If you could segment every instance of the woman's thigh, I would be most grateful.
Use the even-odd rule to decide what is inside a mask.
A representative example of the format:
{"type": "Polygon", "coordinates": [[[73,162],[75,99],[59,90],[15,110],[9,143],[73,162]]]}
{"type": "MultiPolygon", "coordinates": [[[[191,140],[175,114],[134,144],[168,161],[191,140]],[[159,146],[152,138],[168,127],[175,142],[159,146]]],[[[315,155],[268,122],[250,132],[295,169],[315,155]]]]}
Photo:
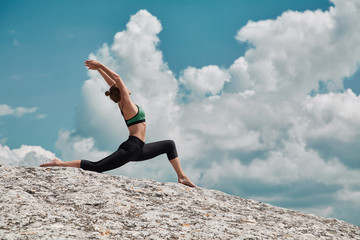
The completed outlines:
{"type": "Polygon", "coordinates": [[[150,143],[145,144],[137,161],[142,161],[154,158],[155,157],[166,153],[169,160],[174,158],[178,156],[177,155],[175,144],[172,140],[164,140],[162,141],[161,141],[150,143]]]}

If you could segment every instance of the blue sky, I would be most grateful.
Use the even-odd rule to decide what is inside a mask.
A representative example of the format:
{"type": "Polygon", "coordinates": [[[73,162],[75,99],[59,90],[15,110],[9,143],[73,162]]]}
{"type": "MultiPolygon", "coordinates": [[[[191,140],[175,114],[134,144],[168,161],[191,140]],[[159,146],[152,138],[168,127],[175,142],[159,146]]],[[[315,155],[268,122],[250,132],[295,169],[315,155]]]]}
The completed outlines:
{"type": "MultiPolygon", "coordinates": [[[[0,66],[0,143],[3,151],[11,155],[22,151],[27,154],[16,162],[36,162],[36,153],[42,152],[36,146],[69,160],[77,157],[95,159],[110,153],[126,138],[126,129],[117,126],[119,117],[103,96],[104,86],[98,76],[89,74],[82,62],[91,55],[99,60],[111,63],[134,91],[134,98],[150,113],[148,140],[154,140],[171,137],[176,140],[186,171],[202,187],[214,188],[233,194],[325,216],[339,218],[360,225],[360,218],[354,214],[354,209],[359,210],[359,167],[357,141],[360,137],[356,108],[359,104],[360,84],[359,60],[356,56],[358,46],[353,39],[360,39],[345,28],[332,29],[347,10],[342,1],[330,2],[326,0],[280,1],[251,0],[231,1],[107,1],[33,1],[4,1],[0,2],[0,50],[2,58],[0,66]],[[141,36],[136,35],[128,24],[140,22],[141,36]],[[323,168],[323,173],[316,175],[306,166],[323,168]],[[140,61],[144,55],[151,59],[152,68],[140,61]],[[334,182],[328,180],[343,175],[349,176],[334,182]],[[326,50],[326,43],[334,47],[334,52],[326,50]],[[127,44],[126,39],[130,39],[139,45],[127,44]],[[122,53],[132,47],[135,53],[122,53]],[[267,168],[271,174],[264,174],[262,168],[267,168]],[[120,31],[124,35],[113,39],[120,31]],[[344,46],[353,46],[349,52],[344,46]],[[179,115],[172,120],[174,112],[179,115]],[[131,71],[125,66],[134,66],[131,71]],[[171,103],[165,106],[158,102],[171,103]],[[159,66],[166,69],[155,70],[159,66]]],[[[170,166],[163,167],[164,158],[150,163],[129,165],[114,173],[137,177],[151,178],[161,181],[174,181],[170,166]]],[[[349,29],[356,27],[350,18],[343,21],[349,29]]]]}

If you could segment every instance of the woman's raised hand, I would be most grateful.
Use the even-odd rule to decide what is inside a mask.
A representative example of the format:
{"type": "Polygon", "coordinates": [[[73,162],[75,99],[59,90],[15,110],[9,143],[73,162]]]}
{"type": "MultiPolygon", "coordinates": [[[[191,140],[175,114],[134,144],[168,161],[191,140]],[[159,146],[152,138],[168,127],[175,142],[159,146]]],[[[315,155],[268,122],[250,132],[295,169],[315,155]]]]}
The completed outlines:
{"type": "Polygon", "coordinates": [[[98,61],[96,60],[87,60],[84,62],[86,67],[88,67],[88,70],[97,70],[101,65],[102,64],[98,61]]]}

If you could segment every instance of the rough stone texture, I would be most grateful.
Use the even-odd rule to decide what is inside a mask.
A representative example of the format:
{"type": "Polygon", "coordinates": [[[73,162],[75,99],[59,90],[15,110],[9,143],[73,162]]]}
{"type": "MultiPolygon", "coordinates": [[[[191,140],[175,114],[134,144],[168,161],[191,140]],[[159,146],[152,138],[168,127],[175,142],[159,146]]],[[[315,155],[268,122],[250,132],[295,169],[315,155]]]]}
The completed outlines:
{"type": "Polygon", "coordinates": [[[126,177],[95,173],[73,168],[44,168],[0,166],[0,239],[207,239],[340,239],[360,239],[360,227],[334,219],[328,219],[293,211],[230,195],[218,191],[199,188],[190,188],[177,183],[161,183],[150,180],[139,180],[126,177]]]}

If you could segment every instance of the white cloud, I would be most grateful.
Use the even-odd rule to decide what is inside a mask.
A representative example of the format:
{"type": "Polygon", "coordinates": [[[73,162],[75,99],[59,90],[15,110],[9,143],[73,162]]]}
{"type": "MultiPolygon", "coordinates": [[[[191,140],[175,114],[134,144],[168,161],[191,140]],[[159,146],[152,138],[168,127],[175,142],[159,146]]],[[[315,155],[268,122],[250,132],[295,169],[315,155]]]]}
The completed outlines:
{"type": "Polygon", "coordinates": [[[47,117],[47,115],[45,114],[39,114],[35,117],[38,119],[43,119],[47,117]]]}
{"type": "Polygon", "coordinates": [[[16,81],[20,80],[21,78],[21,77],[15,74],[13,74],[10,76],[11,80],[16,81]]]}
{"type": "Polygon", "coordinates": [[[55,145],[57,149],[61,150],[60,155],[62,160],[66,161],[86,159],[96,161],[94,160],[99,160],[106,156],[110,154],[110,152],[102,151],[97,150],[95,146],[93,138],[83,138],[79,136],[71,136],[75,133],[73,131],[60,130],[59,133],[59,137],[55,145]]]}
{"type": "Polygon", "coordinates": [[[329,217],[330,217],[334,215],[334,208],[330,206],[325,206],[327,207],[317,208],[306,208],[302,209],[301,208],[302,212],[314,214],[318,216],[329,217]]]}
{"type": "Polygon", "coordinates": [[[339,200],[349,202],[351,204],[356,204],[356,206],[360,206],[360,191],[358,190],[356,191],[346,188],[342,190],[338,196],[339,200]]]}
{"type": "Polygon", "coordinates": [[[43,163],[48,161],[54,158],[56,155],[51,152],[46,150],[39,146],[33,146],[23,145],[19,148],[15,149],[10,149],[8,146],[0,144],[0,164],[4,164],[12,166],[31,166],[36,167],[43,163]]]}
{"type": "Polygon", "coordinates": [[[293,98],[297,96],[301,98],[310,91],[318,88],[318,80],[323,81],[331,86],[333,90],[342,89],[342,82],[344,77],[352,75],[358,67],[360,48],[358,42],[359,34],[355,33],[358,26],[359,10],[356,1],[335,1],[336,6],[327,11],[313,11],[299,12],[287,11],[276,19],[256,22],[250,22],[237,33],[236,38],[240,41],[245,41],[254,46],[242,57],[231,68],[238,74],[245,75],[245,82],[250,80],[251,84],[246,84],[257,92],[265,92],[274,91],[293,98]]]}
{"type": "Polygon", "coordinates": [[[5,104],[1,104],[3,105],[0,105],[0,117],[2,116],[9,115],[13,115],[19,117],[23,116],[23,115],[28,113],[32,113],[36,112],[38,108],[37,107],[29,108],[22,107],[12,108],[9,106],[5,104]]]}
{"type": "Polygon", "coordinates": [[[308,148],[312,148],[319,152],[323,159],[339,158],[346,166],[359,169],[358,157],[360,154],[360,149],[357,147],[360,140],[360,126],[359,128],[360,115],[358,110],[360,106],[360,96],[356,96],[350,89],[343,93],[331,93],[322,95],[318,95],[312,98],[308,97],[304,103],[304,109],[307,117],[301,125],[303,133],[302,136],[308,148]]]}
{"type": "Polygon", "coordinates": [[[331,93],[324,95],[318,95],[314,97],[308,97],[305,105],[305,109],[312,121],[313,125],[308,126],[310,131],[308,131],[311,138],[322,138],[337,139],[346,143],[354,141],[360,134],[360,112],[356,110],[360,109],[360,96],[356,96],[349,88],[345,93],[331,93]]]}
{"type": "Polygon", "coordinates": [[[21,45],[20,44],[18,40],[16,39],[14,39],[13,42],[13,46],[17,47],[21,45]]]}
{"type": "MultiPolygon", "coordinates": [[[[13,108],[8,105],[4,104],[1,104],[0,107],[0,117],[10,115],[18,117],[21,117],[26,114],[29,114],[37,112],[38,108],[37,107],[29,108],[21,107],[13,108]]],[[[0,145],[4,145],[7,142],[8,138],[4,136],[0,133],[0,145]]],[[[36,118],[38,119],[42,119],[46,117],[46,115],[44,114],[38,114],[36,118]]],[[[22,164],[27,164],[22,161],[21,160],[22,164]]],[[[0,123],[1,124],[2,124],[1,120],[0,123]]]]}
{"type": "Polygon", "coordinates": [[[221,69],[217,66],[212,65],[206,66],[200,69],[197,69],[193,67],[189,67],[185,70],[180,78],[180,82],[184,84],[186,88],[192,92],[190,99],[193,100],[192,98],[203,98],[207,95],[211,96],[220,93],[223,88],[225,82],[229,82],[230,77],[226,70],[221,69]]]}
{"type": "MultiPolygon", "coordinates": [[[[159,42],[158,35],[162,28],[160,21],[144,9],[132,16],[125,30],[116,34],[112,45],[104,44],[102,48],[90,56],[101,61],[118,72],[132,91],[132,99],[144,108],[147,114],[148,128],[147,141],[171,138],[176,141],[182,163],[195,182],[202,186],[223,188],[237,194],[247,187],[240,184],[244,181],[255,182],[264,188],[277,186],[287,191],[277,193],[279,198],[287,199],[286,193],[302,182],[312,182],[322,196],[322,186],[333,186],[327,194],[334,201],[332,206],[325,205],[321,208],[325,214],[337,214],[336,206],[340,206],[345,197],[339,198],[341,192],[346,190],[346,200],[358,204],[355,200],[358,193],[354,190],[359,188],[360,172],[358,143],[360,139],[359,118],[359,97],[350,90],[343,90],[342,80],[357,71],[360,61],[360,20],[360,1],[337,1],[328,11],[285,12],[276,19],[249,23],[238,31],[236,38],[240,41],[246,41],[251,46],[244,56],[240,56],[227,70],[216,66],[205,66],[199,69],[189,67],[183,71],[178,81],[163,60],[161,51],[156,47],[159,42]],[[319,91],[319,81],[323,82],[329,93],[309,96],[310,92],[319,91]],[[182,85],[191,92],[186,103],[180,102],[182,85]]],[[[90,79],[84,83],[82,91],[83,98],[77,117],[76,131],[71,133],[63,132],[59,134],[58,147],[70,159],[83,157],[90,152],[91,159],[100,158],[102,154],[115,151],[119,144],[126,139],[128,134],[118,109],[103,93],[107,86],[95,72],[89,72],[90,79]]],[[[158,179],[163,175],[170,176],[161,159],[143,163],[127,165],[118,171],[133,176],[140,176],[158,179]]],[[[269,199],[262,190],[248,195],[269,199]]]]}

